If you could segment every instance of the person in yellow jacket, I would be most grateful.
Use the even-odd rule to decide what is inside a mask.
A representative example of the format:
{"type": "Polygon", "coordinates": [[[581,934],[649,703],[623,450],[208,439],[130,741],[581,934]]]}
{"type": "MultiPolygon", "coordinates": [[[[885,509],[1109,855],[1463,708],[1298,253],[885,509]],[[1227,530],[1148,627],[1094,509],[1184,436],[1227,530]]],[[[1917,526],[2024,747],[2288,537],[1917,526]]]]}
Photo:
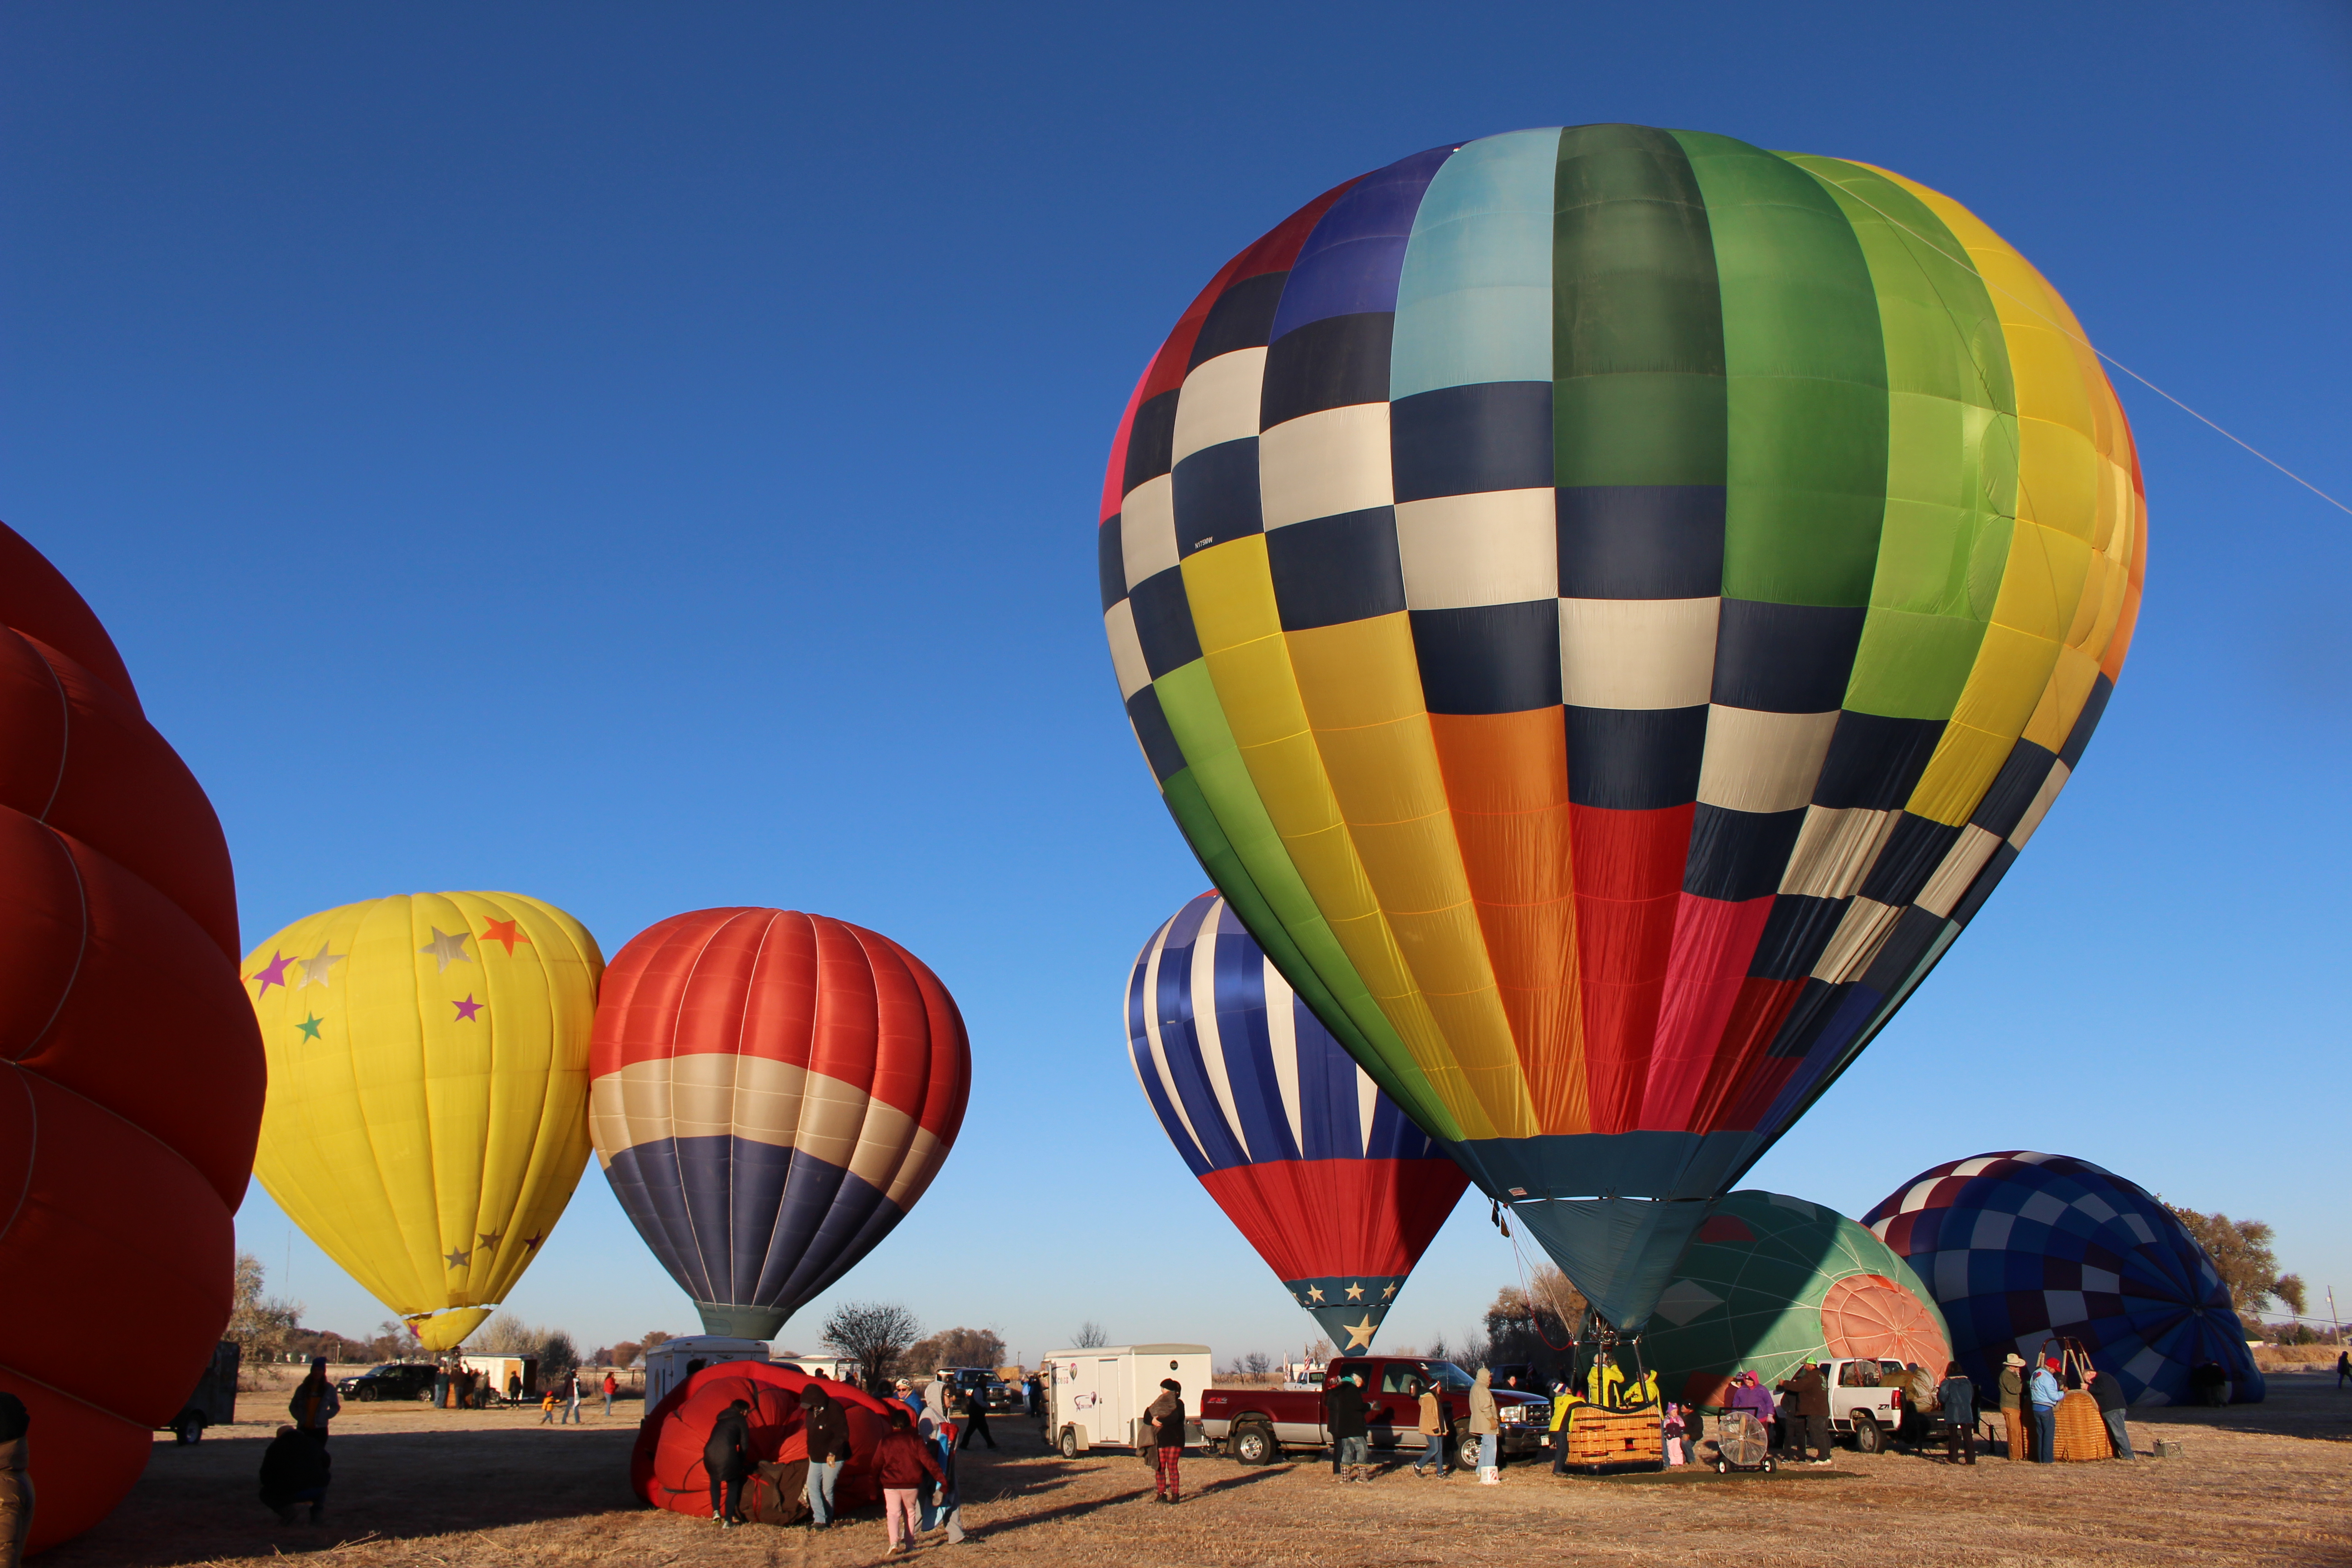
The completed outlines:
{"type": "Polygon", "coordinates": [[[1555,1475],[1565,1475],[1569,1428],[1574,1407],[1587,1402],[1570,1383],[1564,1381],[1555,1387],[1550,1419],[1551,1445],[1553,1451],[1552,1469],[1555,1475]]]}

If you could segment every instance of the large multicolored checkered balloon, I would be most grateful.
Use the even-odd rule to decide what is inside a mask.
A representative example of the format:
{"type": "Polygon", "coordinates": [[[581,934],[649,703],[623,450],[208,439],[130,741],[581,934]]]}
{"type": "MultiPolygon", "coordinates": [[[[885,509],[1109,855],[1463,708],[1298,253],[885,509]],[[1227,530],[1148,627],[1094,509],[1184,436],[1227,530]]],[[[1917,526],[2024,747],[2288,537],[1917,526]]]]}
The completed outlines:
{"type": "Polygon", "coordinates": [[[2084,1160],[2030,1152],[2007,1152],[1948,1163],[1924,1173],[1874,1208],[1863,1221],[1924,1279],[1948,1321],[1956,1355],[1980,1384],[1990,1387],[2004,1354],[2013,1351],[2032,1358],[2053,1337],[2079,1339],[2102,1372],[2117,1375],[2132,1404],[2160,1405],[2192,1401],[2190,1373],[2208,1361],[2223,1367],[2237,1402],[2260,1402],[2266,1391],[2225,1288],[2204,1248],[2162,1205],[2140,1187],[2084,1160]]]}
{"type": "Polygon", "coordinates": [[[2146,514],[2134,447],[2118,402],[2063,300],[2018,254],[1958,203],[1883,170],[1697,133],[1606,125],[1517,132],[1417,154],[1325,193],[1233,258],[1186,310],[1138,384],[1110,453],[1098,540],[1104,619],[1123,700],[1169,807],[1224,897],[1312,1008],[1387,1092],[1529,1226],[1609,1317],[1638,1322],[1700,1215],[1864,1047],[1983,903],[2075,765],[2120,669],[2139,600],[2146,514]]]}
{"type": "Polygon", "coordinates": [[[1408,1275],[1467,1186],[1467,1175],[1385,1096],[1297,998],[1221,898],[1210,891],[1189,901],[1146,942],[1130,974],[1126,1010],[1131,1063],[1146,1097],[1181,1156],[1223,1210],[1344,1353],[1367,1352],[1408,1275]]]}

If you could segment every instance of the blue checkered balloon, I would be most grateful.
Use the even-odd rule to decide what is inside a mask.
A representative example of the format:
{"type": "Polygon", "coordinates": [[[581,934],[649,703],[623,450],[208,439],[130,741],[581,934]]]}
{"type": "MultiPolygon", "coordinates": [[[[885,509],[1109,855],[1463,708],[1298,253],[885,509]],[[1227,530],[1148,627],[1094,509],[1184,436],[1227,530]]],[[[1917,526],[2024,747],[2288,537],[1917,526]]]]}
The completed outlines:
{"type": "Polygon", "coordinates": [[[2208,1360],[2225,1369],[2233,1402],[2260,1402],[2266,1391],[2225,1287],[2206,1250],[2162,1205],[2139,1186],[2084,1160],[2031,1152],[2006,1152],[1951,1162],[1924,1173],[1875,1206],[1862,1222],[1907,1261],[1930,1289],[1949,1325],[1955,1355],[1980,1386],[1992,1386],[2007,1352],[2034,1357],[2055,1337],[2080,1340],[2101,1373],[2117,1375],[2131,1404],[2150,1405],[2193,1402],[2190,1373],[2208,1360]]]}

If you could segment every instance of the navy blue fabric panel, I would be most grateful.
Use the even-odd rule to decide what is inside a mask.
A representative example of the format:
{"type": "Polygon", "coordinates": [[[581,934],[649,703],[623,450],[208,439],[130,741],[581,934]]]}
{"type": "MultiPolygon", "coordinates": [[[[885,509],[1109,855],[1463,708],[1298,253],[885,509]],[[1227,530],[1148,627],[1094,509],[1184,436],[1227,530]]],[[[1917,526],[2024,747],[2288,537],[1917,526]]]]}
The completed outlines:
{"type": "Polygon", "coordinates": [[[695,1242],[696,1232],[679,1174],[675,1140],[663,1139],[631,1146],[615,1153],[604,1172],[616,1199],[659,1262],[691,1299],[716,1300],[709,1272],[695,1242]]]}
{"type": "MultiPolygon", "coordinates": [[[[1161,1053],[1176,1094],[1213,1170],[1246,1163],[1249,1156],[1217,1104],[1202,1058],[1193,1016],[1193,965],[1204,961],[1199,941],[1201,920],[1213,901],[1196,900],[1180,912],[1162,948],[1157,976],[1158,991],[1149,1005],[1155,1006],[1161,1034],[1161,1053]]],[[[1169,1129],[1171,1137],[1186,1136],[1181,1123],[1169,1129]]]]}
{"type": "MultiPolygon", "coordinates": [[[[1228,906],[1221,906],[1213,931],[1204,926],[1202,940],[1213,942],[1213,990],[1216,1010],[1216,1043],[1232,1094],[1234,1118],[1252,1163],[1297,1157],[1297,1145],[1291,1135],[1272,1055],[1264,955],[1228,906]]],[[[1193,1048],[1205,1054],[1209,1041],[1195,1032],[1193,1048]]]]}
{"type": "Polygon", "coordinates": [[[1129,430],[1122,483],[1122,495],[1150,479],[1169,472],[1172,460],[1173,426],[1181,389],[1173,389],[1147,400],[1139,406],[1129,430]]]}
{"type": "Polygon", "coordinates": [[[903,1212],[872,1184],[841,1168],[795,1150],[783,1199],[775,1212],[754,1301],[796,1310],[852,1268],[903,1218],[903,1212]]]}
{"type": "Polygon", "coordinates": [[[1334,1037],[1320,1028],[1297,1034],[1297,1065],[1303,1157],[1312,1160],[1364,1158],[1358,1097],[1359,1075],[1356,1064],[1334,1037]]]}
{"type": "Polygon", "coordinates": [[[1278,339],[1270,346],[1261,384],[1260,420],[1265,430],[1305,415],[1331,408],[1386,401],[1389,394],[1393,315],[1384,312],[1335,316],[1313,322],[1278,339]]]}
{"type": "Polygon", "coordinates": [[[1147,967],[1140,963],[1130,973],[1128,999],[1128,1020],[1131,1060],[1150,1107],[1179,1153],[1196,1178],[1206,1174],[1211,1167],[1183,1130],[1181,1121],[1160,1078],[1150,1049],[1146,1014],[1158,1004],[1146,986],[1147,967]]]}
{"type": "Polygon", "coordinates": [[[1339,197],[1317,223],[1294,262],[1270,331],[1275,342],[1311,323],[1350,313],[1393,311],[1404,254],[1415,215],[1435,174],[1454,150],[1448,146],[1412,155],[1363,177],[1339,197]]]}
{"type": "Polygon", "coordinates": [[[1391,412],[1394,499],[1400,502],[1465,494],[1551,487],[1553,483],[1552,384],[1549,381],[1477,384],[1436,389],[1392,402],[1391,412]]]}
{"type": "Polygon", "coordinates": [[[1693,896],[1740,903],[1776,892],[1806,815],[1803,808],[1780,813],[1747,813],[1700,803],[1696,807],[1683,891],[1693,896]]]}
{"type": "Polygon", "coordinates": [[[1558,602],[1548,599],[1535,602],[1411,612],[1411,624],[1426,706],[1432,713],[1469,714],[1516,712],[1560,704],[1558,602]]]}
{"type": "MultiPolygon", "coordinates": [[[[1413,1160],[1446,1157],[1440,1146],[1415,1124],[1383,1092],[1375,1097],[1372,1127],[1367,1157],[1374,1159],[1396,1159],[1413,1160]]],[[[1315,1021],[1302,1002],[1297,1005],[1303,1034],[1306,1024],[1315,1021]]]]}
{"type": "Polygon", "coordinates": [[[1121,521],[1120,514],[1114,514],[1098,527],[1098,575],[1103,608],[1105,613],[1126,595],[1121,521]]]}
{"type": "Polygon", "coordinates": [[[1174,516],[1180,558],[1219,543],[1261,532],[1261,515],[1257,444],[1255,437],[1225,442],[1192,454],[1176,465],[1172,479],[1174,516]]]}
{"type": "Polygon", "coordinates": [[[1171,567],[1156,574],[1137,584],[1129,595],[1138,637],[1150,674],[1155,679],[1202,657],[1180,568],[1171,567]]]}
{"type": "Polygon", "coordinates": [[[1768,1051],[1767,1058],[1786,1059],[1803,1057],[1835,1014],[1851,986],[1807,978],[1768,1051]]]}
{"type": "Polygon", "coordinates": [[[1724,706],[1782,713],[1822,713],[1838,710],[1847,687],[1866,611],[1863,608],[1777,604],[1726,598],[1722,602],[1717,634],[1712,700],[1724,706]]]}
{"type": "Polygon", "coordinates": [[[1244,279],[1230,285],[1211,306],[1192,347],[1187,371],[1223,353],[1266,344],[1288,273],[1272,272],[1244,279]]]}
{"type": "Polygon", "coordinates": [[[1907,801],[1932,756],[1945,727],[1944,721],[1891,718],[1846,710],[1840,713],[1811,799],[1812,804],[1830,808],[1897,810],[1907,801]]]}
{"type": "Polygon", "coordinates": [[[1351,622],[1406,609],[1393,509],[1381,507],[1280,527],[1266,533],[1269,570],[1284,629],[1297,630],[1351,622]]]}
{"type": "Polygon", "coordinates": [[[2081,757],[2103,716],[2114,690],[2113,681],[2103,672],[2095,679],[2083,709],[2059,752],[2060,758],[2071,771],[2079,765],[2081,757]]]}
{"type": "Polygon", "coordinates": [[[1603,710],[1569,706],[1564,710],[1570,797],[1573,805],[1611,809],[1646,810],[1689,805],[1695,802],[1704,749],[1708,709],[1703,706],[1672,710],[1603,710]]]}
{"type": "Polygon", "coordinates": [[[1861,897],[1893,906],[1908,905],[1919,893],[1963,831],[1924,817],[1906,814],[1899,817],[1859,891],[1861,897]]]}
{"type": "Polygon", "coordinates": [[[1136,735],[1159,784],[1162,784],[1189,764],[1173,735],[1153,686],[1145,686],[1126,701],[1126,709],[1136,735]]]}
{"type": "Polygon", "coordinates": [[[2047,778],[2055,758],[2052,752],[2036,743],[2021,738],[2015,744],[1987,793],[1969,819],[1971,824],[2005,839],[2013,831],[2047,778]]]}
{"type": "Polygon", "coordinates": [[[1783,894],[1776,897],[1748,972],[1750,976],[1773,980],[1799,979],[1811,973],[1848,908],[1848,900],[1783,894]]]}
{"type": "Polygon", "coordinates": [[[2015,847],[2004,842],[1995,849],[1993,856],[1952,910],[1951,919],[1964,926],[1972,920],[2016,859],[2019,852],[2015,847]]]}
{"type": "Polygon", "coordinates": [[[1925,960],[1946,928],[1947,920],[1916,905],[1904,909],[1879,950],[1859,978],[1860,986],[1887,997],[1897,994],[1920,963],[1925,960]]]}
{"type": "Polygon", "coordinates": [[[1610,599],[1667,599],[1713,597],[1721,594],[1726,490],[1722,486],[1586,486],[1559,488],[1556,494],[1559,592],[1562,597],[1610,599]]]}

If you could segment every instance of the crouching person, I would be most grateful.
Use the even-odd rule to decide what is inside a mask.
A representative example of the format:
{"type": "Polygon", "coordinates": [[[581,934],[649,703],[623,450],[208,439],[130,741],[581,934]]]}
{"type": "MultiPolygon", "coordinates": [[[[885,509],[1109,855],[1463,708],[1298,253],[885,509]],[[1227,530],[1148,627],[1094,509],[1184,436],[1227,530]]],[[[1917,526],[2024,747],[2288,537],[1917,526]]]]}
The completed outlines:
{"type": "Polygon", "coordinates": [[[331,1458],[318,1429],[300,1429],[289,1425],[281,1426],[265,1452],[260,1468],[258,1500],[283,1521],[292,1522],[297,1504],[308,1502],[310,1521],[316,1522],[322,1517],[324,1499],[331,1480],[331,1458]]]}

